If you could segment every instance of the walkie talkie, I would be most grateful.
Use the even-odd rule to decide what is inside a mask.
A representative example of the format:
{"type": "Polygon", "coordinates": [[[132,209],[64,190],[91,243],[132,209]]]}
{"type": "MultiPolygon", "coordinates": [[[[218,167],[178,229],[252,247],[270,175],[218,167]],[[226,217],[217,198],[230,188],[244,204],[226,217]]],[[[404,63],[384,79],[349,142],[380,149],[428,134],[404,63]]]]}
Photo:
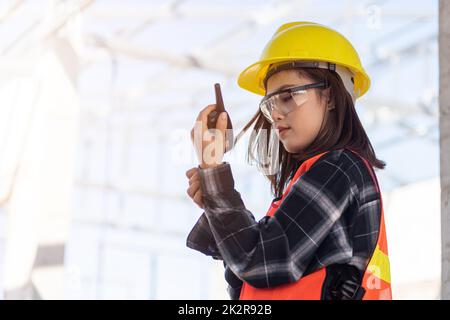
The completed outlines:
{"type": "MultiPolygon", "coordinates": [[[[214,85],[215,89],[216,103],[216,110],[213,110],[208,116],[208,124],[207,122],[208,129],[216,128],[216,124],[220,113],[225,112],[224,104],[219,82],[214,85]]],[[[228,152],[233,146],[233,134],[232,130],[233,128],[231,120],[229,115],[227,112],[227,128],[225,140],[228,145],[228,149],[226,146],[224,152],[228,152]]]]}

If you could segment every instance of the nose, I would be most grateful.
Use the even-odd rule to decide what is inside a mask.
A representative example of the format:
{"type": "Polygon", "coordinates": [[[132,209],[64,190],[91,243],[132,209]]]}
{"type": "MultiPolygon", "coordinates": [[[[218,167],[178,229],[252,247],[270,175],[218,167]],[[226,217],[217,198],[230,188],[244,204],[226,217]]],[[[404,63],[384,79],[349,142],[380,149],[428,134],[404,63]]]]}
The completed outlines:
{"type": "Polygon", "coordinates": [[[285,117],[282,114],[275,109],[273,109],[271,113],[271,116],[274,121],[282,120],[285,117]]]}

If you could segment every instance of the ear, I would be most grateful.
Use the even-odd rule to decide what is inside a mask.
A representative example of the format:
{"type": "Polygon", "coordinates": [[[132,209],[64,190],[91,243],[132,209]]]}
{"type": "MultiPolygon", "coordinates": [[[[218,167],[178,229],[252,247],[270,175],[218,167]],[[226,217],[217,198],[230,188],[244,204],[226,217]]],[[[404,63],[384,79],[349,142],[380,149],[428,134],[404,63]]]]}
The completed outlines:
{"type": "Polygon", "coordinates": [[[335,105],[332,104],[331,100],[328,100],[327,106],[327,110],[330,111],[334,109],[335,109],[335,105]]]}
{"type": "Polygon", "coordinates": [[[326,109],[329,111],[335,108],[331,99],[331,88],[329,87],[323,90],[322,91],[322,98],[325,99],[326,103],[326,109]]]}

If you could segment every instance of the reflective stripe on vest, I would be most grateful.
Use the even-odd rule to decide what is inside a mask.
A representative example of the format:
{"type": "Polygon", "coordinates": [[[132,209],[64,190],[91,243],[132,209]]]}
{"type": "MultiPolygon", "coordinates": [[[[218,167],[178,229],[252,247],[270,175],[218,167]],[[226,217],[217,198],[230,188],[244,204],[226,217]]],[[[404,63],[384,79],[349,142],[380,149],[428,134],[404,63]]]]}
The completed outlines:
{"type": "MultiPolygon", "coordinates": [[[[390,268],[384,219],[384,212],[379,185],[376,176],[367,160],[360,156],[368,168],[372,178],[376,184],[377,190],[380,194],[381,212],[381,217],[379,235],[376,247],[372,255],[363,277],[362,286],[366,291],[362,300],[387,300],[392,299],[390,273],[390,268]]],[[[311,300],[321,300],[323,284],[326,276],[326,268],[321,268],[301,278],[297,282],[282,285],[271,288],[256,288],[252,286],[244,281],[240,295],[240,300],[260,299],[269,300],[273,299],[276,300],[287,299],[294,300],[298,299],[311,300]]],[[[272,217],[296,180],[313,165],[315,161],[328,151],[314,156],[304,161],[294,175],[280,199],[272,203],[266,214],[272,217]]],[[[351,151],[358,155],[356,152],[348,148],[351,151]]]]}

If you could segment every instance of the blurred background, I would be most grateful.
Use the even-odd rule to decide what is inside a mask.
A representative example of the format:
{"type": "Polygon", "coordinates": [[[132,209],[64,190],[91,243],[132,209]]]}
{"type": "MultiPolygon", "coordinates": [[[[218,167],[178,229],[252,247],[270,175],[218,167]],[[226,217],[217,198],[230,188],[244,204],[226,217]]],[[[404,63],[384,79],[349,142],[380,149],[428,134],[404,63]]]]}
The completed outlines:
{"type": "MultiPolygon", "coordinates": [[[[222,263],[186,248],[186,237],[202,212],[187,196],[186,170],[197,165],[189,134],[199,110],[214,101],[213,83],[220,82],[226,106],[236,129],[242,128],[256,111],[260,97],[240,89],[236,82],[239,72],[257,60],[266,43],[281,24],[291,21],[315,21],[340,31],[354,44],[372,81],[372,88],[357,104],[356,108],[379,158],[387,162],[386,170],[376,170],[382,189],[390,252],[394,299],[439,299],[441,263],[438,100],[438,2],[413,0],[342,1],[182,0],[169,1],[143,0],[0,0],[0,299],[228,299],[222,263]]],[[[272,199],[268,182],[256,168],[245,162],[246,136],[225,159],[232,164],[237,189],[258,220],[263,217],[272,199]]]]}

